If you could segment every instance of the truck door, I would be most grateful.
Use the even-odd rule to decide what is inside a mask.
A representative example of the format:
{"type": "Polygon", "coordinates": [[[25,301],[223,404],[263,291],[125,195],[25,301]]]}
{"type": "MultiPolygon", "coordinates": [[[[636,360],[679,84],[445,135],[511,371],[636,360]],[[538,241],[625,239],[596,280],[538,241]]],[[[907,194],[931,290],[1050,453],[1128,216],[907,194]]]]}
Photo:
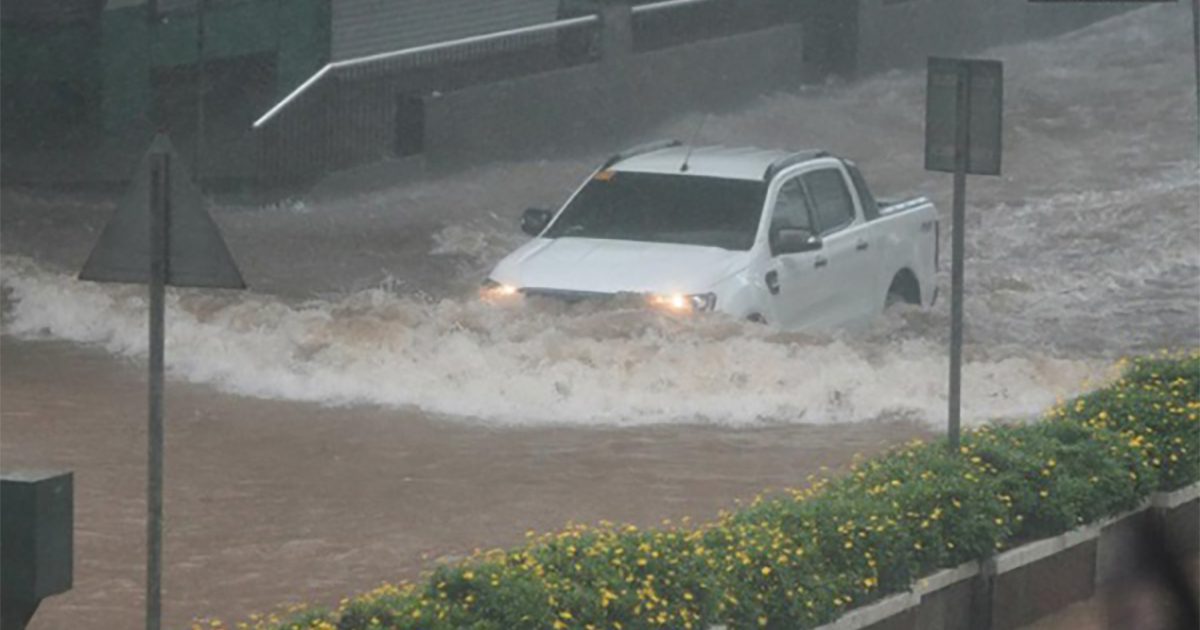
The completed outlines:
{"type": "Polygon", "coordinates": [[[826,278],[831,284],[827,307],[820,310],[815,323],[823,327],[865,322],[873,316],[875,300],[872,244],[848,189],[845,175],[838,167],[827,167],[805,173],[802,178],[813,205],[814,218],[824,245],[817,253],[820,257],[813,263],[822,265],[826,278]]]}
{"type": "MultiPolygon", "coordinates": [[[[785,329],[797,329],[811,326],[823,310],[829,307],[833,286],[826,279],[823,266],[816,263],[822,251],[795,253],[777,253],[772,242],[766,280],[769,291],[770,311],[767,315],[778,326],[785,329]]],[[[778,227],[800,229],[816,234],[811,205],[799,175],[784,181],[777,191],[772,208],[769,233],[773,234],[778,227]]]]}

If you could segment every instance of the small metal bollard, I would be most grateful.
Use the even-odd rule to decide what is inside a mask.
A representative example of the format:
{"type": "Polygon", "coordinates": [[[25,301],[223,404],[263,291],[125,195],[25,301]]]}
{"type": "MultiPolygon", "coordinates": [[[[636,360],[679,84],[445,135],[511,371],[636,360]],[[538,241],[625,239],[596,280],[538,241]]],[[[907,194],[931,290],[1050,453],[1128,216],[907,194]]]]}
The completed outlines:
{"type": "Polygon", "coordinates": [[[17,471],[0,475],[0,630],[24,630],[43,598],[68,591],[72,586],[73,572],[73,472],[17,471]]]}

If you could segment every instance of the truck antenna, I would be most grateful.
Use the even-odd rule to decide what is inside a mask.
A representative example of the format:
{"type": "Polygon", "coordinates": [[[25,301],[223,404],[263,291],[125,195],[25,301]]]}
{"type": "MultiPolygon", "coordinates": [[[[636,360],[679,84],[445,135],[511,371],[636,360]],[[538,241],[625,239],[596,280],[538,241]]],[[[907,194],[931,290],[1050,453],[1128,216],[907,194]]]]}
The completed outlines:
{"type": "Polygon", "coordinates": [[[699,135],[706,123],[709,116],[710,115],[706,113],[693,133],[691,139],[689,140],[688,147],[681,165],[680,172],[686,172],[689,170],[689,166],[688,162],[691,154],[695,146],[695,143],[699,135]]]}

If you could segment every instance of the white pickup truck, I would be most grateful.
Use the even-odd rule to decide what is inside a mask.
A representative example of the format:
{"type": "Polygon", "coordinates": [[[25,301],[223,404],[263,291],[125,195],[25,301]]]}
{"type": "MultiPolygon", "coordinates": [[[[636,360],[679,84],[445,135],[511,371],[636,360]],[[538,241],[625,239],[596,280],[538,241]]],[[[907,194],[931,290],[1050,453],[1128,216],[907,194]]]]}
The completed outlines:
{"type": "Polygon", "coordinates": [[[532,295],[575,300],[636,293],[653,306],[681,314],[712,311],[792,329],[840,327],[868,322],[894,300],[928,306],[936,299],[938,226],[936,210],[925,197],[890,204],[875,201],[855,164],[820,151],[792,153],[751,148],[687,147],[673,141],[644,145],[613,156],[586,180],[559,211],[526,209],[520,226],[534,238],[499,262],[484,283],[480,294],[490,301],[519,300],[532,295]]]}

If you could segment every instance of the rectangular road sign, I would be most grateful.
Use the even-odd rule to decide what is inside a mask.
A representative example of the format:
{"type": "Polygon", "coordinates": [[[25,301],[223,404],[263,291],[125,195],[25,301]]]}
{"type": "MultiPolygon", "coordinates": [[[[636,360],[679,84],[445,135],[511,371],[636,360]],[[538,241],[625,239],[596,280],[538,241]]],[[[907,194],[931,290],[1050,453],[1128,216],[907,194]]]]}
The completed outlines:
{"type": "Polygon", "coordinates": [[[926,142],[925,169],[953,173],[956,167],[959,84],[965,82],[967,103],[964,109],[967,113],[966,172],[970,174],[999,175],[1001,168],[1003,85],[1003,70],[1001,61],[941,58],[931,57],[928,62],[926,117],[926,142]]]}

